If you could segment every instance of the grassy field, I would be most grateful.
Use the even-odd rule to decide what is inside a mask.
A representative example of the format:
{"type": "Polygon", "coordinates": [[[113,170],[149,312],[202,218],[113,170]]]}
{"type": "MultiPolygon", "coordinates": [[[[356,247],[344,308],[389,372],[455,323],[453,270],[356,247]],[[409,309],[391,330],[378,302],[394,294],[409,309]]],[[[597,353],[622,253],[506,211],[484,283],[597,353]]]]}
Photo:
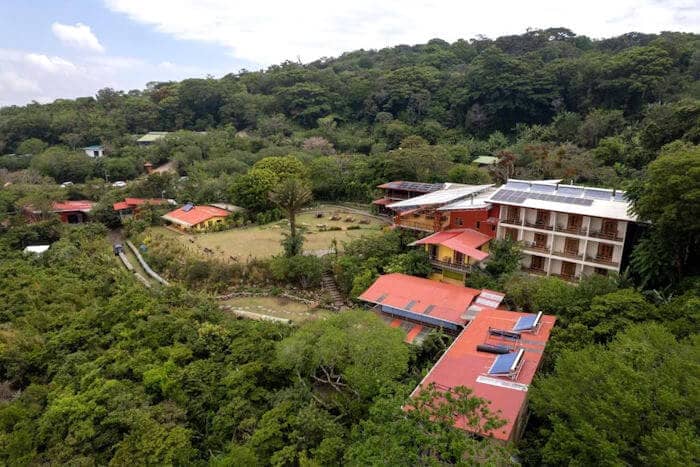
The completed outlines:
{"type": "MultiPolygon", "coordinates": [[[[181,241],[191,252],[205,254],[205,248],[212,250],[214,254],[244,260],[249,257],[262,258],[282,253],[280,242],[287,225],[286,220],[266,225],[233,229],[228,231],[187,235],[181,235],[161,227],[155,227],[151,231],[181,241]]],[[[297,218],[297,223],[307,229],[305,236],[304,250],[308,252],[329,249],[334,238],[341,249],[343,242],[371,232],[378,232],[385,224],[372,217],[353,213],[338,207],[319,206],[319,208],[301,213],[297,218]],[[350,230],[320,231],[319,225],[336,226],[344,229],[352,225],[359,225],[360,229],[350,230]],[[330,220],[334,216],[340,216],[341,220],[330,220]],[[323,213],[323,217],[316,218],[317,213],[323,213]],[[359,224],[361,220],[369,224],[359,224]]]]}
{"type": "Polygon", "coordinates": [[[223,301],[221,303],[232,307],[233,309],[282,318],[289,319],[296,323],[328,316],[331,312],[327,310],[319,309],[313,309],[305,304],[281,297],[238,297],[223,301]]]}

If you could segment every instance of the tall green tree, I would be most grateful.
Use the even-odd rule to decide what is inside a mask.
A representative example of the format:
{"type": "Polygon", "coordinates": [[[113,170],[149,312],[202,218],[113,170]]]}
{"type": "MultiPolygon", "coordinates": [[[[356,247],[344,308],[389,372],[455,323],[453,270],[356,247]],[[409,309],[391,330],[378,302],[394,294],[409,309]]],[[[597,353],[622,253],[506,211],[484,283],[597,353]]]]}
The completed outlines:
{"type": "Polygon", "coordinates": [[[283,243],[286,255],[291,257],[301,253],[302,242],[296,224],[296,217],[300,210],[312,200],[312,194],[311,190],[306,183],[296,178],[289,178],[283,181],[272,190],[269,195],[271,201],[286,213],[289,223],[290,232],[289,236],[283,243]]]}
{"type": "Polygon", "coordinates": [[[647,221],[651,223],[645,237],[633,253],[632,265],[644,285],[661,286],[678,281],[685,274],[692,273],[699,264],[700,252],[700,146],[692,146],[676,144],[671,146],[649,165],[643,178],[634,182],[628,192],[632,202],[632,208],[642,221],[647,221]]]}

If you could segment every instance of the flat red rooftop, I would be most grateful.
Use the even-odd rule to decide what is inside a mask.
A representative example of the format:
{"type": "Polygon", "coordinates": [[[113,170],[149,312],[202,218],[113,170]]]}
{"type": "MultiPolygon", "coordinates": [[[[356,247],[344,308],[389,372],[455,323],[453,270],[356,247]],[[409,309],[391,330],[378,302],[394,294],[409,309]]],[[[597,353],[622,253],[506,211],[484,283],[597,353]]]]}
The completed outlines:
{"type": "MultiPolygon", "coordinates": [[[[491,335],[490,328],[510,331],[514,329],[520,318],[533,319],[533,314],[486,308],[481,310],[455,340],[411,395],[417,394],[421,388],[435,382],[438,388],[451,388],[457,386],[465,386],[474,390],[474,395],[490,401],[490,407],[493,412],[500,412],[499,417],[507,420],[506,425],[493,431],[487,435],[500,440],[513,441],[519,436],[527,406],[526,402],[528,389],[542,360],[543,352],[556,318],[548,315],[542,315],[539,321],[539,325],[534,332],[520,332],[520,339],[510,339],[491,335]],[[517,374],[509,376],[488,374],[498,355],[491,353],[477,350],[478,344],[503,345],[511,346],[514,353],[523,348],[522,359],[517,374]]],[[[469,430],[463,418],[455,421],[457,427],[469,430]]]]}
{"type": "Polygon", "coordinates": [[[389,307],[413,314],[445,321],[461,325],[465,324],[465,319],[461,317],[480,291],[478,290],[398,273],[394,273],[381,276],[364,292],[360,295],[358,299],[385,307],[389,307]]]}
{"type": "Polygon", "coordinates": [[[91,211],[95,203],[91,201],[87,200],[80,200],[76,201],[70,201],[54,202],[52,208],[53,212],[70,212],[74,211],[89,212],[91,211]]]}

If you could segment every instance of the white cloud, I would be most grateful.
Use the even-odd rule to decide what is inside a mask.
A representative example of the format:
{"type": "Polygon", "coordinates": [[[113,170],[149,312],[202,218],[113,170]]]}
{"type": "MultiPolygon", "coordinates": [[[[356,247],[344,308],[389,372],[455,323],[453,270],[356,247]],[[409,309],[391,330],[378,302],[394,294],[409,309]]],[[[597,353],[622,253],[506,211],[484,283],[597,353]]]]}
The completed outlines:
{"type": "Polygon", "coordinates": [[[40,69],[45,72],[52,73],[56,73],[61,72],[67,74],[76,70],[76,66],[71,62],[60,57],[34,53],[29,53],[25,55],[25,60],[30,64],[40,69]]]}
{"type": "Polygon", "coordinates": [[[12,71],[2,71],[0,74],[0,94],[14,94],[35,93],[40,92],[40,88],[37,82],[24,78],[12,71]]]}
{"type": "Polygon", "coordinates": [[[78,57],[70,61],[63,57],[51,56],[36,52],[0,48],[0,106],[19,104],[24,104],[30,101],[50,102],[58,98],[71,98],[94,95],[101,88],[110,87],[121,90],[142,89],[150,81],[180,80],[188,77],[205,76],[208,70],[185,66],[170,62],[166,65],[150,63],[139,58],[101,55],[92,55],[78,57]]]}
{"type": "Polygon", "coordinates": [[[89,26],[78,22],[74,25],[70,25],[54,22],[51,27],[54,35],[62,42],[73,47],[99,52],[104,52],[104,48],[100,43],[98,39],[89,26]]]}
{"type": "Polygon", "coordinates": [[[286,60],[310,61],[325,56],[335,56],[346,51],[425,42],[433,37],[452,41],[462,38],[468,39],[480,34],[494,38],[500,35],[522,33],[528,28],[562,26],[571,28],[574,32],[600,38],[632,31],[657,32],[664,30],[696,30],[700,20],[697,0],[671,0],[662,2],[655,0],[591,0],[587,2],[563,2],[559,0],[532,0],[528,2],[509,0],[495,0],[480,3],[461,0],[383,0],[355,0],[351,2],[260,0],[245,5],[227,0],[183,0],[176,2],[169,0],[105,0],[108,8],[127,15],[134,21],[154,26],[158,31],[180,39],[210,42],[228,48],[235,57],[266,65],[286,60]]]}

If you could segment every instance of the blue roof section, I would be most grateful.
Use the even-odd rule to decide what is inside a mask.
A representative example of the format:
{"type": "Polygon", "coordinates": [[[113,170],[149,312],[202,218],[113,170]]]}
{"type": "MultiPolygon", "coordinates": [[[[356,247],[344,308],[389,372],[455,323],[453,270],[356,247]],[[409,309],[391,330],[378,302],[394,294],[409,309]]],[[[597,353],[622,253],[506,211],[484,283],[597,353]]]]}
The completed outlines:
{"type": "Polygon", "coordinates": [[[102,150],[103,148],[103,146],[99,145],[91,145],[93,146],[89,146],[82,148],[85,150],[102,150]]]}
{"type": "Polygon", "coordinates": [[[495,360],[488,372],[488,374],[502,375],[506,375],[510,373],[512,368],[516,362],[519,352],[512,352],[507,354],[498,355],[495,360]]]}

